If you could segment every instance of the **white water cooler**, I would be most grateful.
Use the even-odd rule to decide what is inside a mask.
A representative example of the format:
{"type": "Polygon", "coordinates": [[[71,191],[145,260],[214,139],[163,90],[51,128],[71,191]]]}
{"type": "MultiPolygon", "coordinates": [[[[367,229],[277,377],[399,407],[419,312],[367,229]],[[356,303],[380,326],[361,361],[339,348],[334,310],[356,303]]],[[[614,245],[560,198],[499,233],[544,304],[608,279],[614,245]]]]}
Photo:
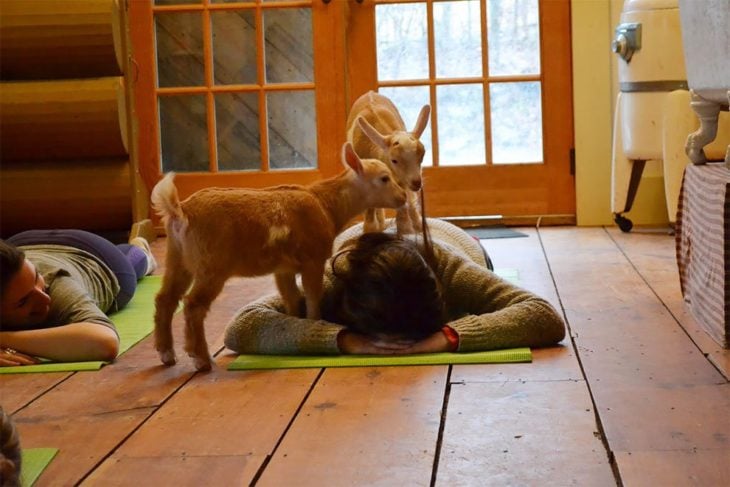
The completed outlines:
{"type": "Polygon", "coordinates": [[[688,159],[685,153],[685,144],[688,134],[697,128],[698,121],[690,106],[690,94],[688,90],[680,26],[678,0],[626,0],[611,48],[619,56],[618,67],[619,93],[617,97],[613,136],[612,181],[612,210],[616,222],[623,231],[629,232],[634,224],[622,214],[631,209],[641,178],[646,160],[661,160],[663,165],[666,200],[670,221],[675,220],[682,175],[688,159]]]}

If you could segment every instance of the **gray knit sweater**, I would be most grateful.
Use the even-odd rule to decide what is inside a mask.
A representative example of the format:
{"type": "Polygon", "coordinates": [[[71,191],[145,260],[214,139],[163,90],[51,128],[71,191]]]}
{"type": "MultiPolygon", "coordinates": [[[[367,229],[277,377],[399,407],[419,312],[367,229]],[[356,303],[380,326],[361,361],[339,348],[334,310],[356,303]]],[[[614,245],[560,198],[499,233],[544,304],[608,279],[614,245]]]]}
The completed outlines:
{"type": "MultiPolygon", "coordinates": [[[[447,324],[459,335],[459,351],[475,351],[519,347],[539,347],[555,345],[565,337],[565,326],[561,317],[547,301],[501,278],[486,268],[484,255],[480,244],[459,228],[441,220],[431,219],[429,223],[434,243],[434,249],[438,264],[436,272],[441,281],[449,320],[447,324]]],[[[272,295],[251,303],[240,310],[227,328],[224,341],[228,348],[239,353],[286,354],[338,354],[337,337],[343,326],[322,320],[315,321],[285,314],[282,299],[277,295],[272,295]]],[[[332,296],[331,270],[328,262],[326,267],[322,308],[333,305],[330,300],[332,296]]],[[[362,233],[362,225],[358,224],[343,232],[334,243],[335,252],[344,242],[362,233]]],[[[346,259],[337,259],[337,266],[345,265],[346,259]]]]}

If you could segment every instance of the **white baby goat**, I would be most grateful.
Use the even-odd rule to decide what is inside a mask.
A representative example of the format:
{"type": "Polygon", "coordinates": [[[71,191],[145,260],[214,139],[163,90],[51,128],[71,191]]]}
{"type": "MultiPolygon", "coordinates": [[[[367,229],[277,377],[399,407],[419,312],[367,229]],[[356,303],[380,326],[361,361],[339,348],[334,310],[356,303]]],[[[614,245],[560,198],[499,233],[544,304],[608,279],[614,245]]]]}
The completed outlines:
{"type": "MultiPolygon", "coordinates": [[[[408,132],[397,108],[389,98],[375,92],[370,91],[357,99],[352,106],[347,123],[347,137],[360,157],[378,159],[390,165],[400,185],[407,190],[407,204],[396,211],[396,225],[398,233],[410,233],[416,230],[421,231],[421,219],[417,199],[417,193],[422,187],[421,166],[425,150],[420,138],[428,122],[430,111],[430,105],[423,105],[413,130],[408,132]]],[[[383,209],[370,207],[365,214],[364,232],[382,231],[385,225],[383,209]]]]}
{"type": "Polygon", "coordinates": [[[325,261],[331,255],[334,238],[341,232],[347,222],[370,207],[398,208],[406,202],[405,190],[398,185],[389,167],[379,160],[358,158],[350,143],[343,144],[341,157],[347,169],[335,177],[319,181],[307,186],[286,185],[260,189],[211,188],[200,190],[180,203],[173,181],[174,175],[170,172],[154,187],[151,197],[155,209],[162,217],[167,233],[166,267],[161,290],[156,297],[155,328],[155,345],[163,364],[171,365],[176,362],[171,329],[172,316],[181,298],[192,284],[184,299],[185,335],[185,350],[193,359],[197,370],[210,370],[211,364],[203,323],[212,301],[218,296],[227,280],[233,276],[256,276],[274,273],[276,284],[286,306],[287,313],[297,316],[301,295],[295,277],[301,272],[307,318],[318,319],[325,261]]]}

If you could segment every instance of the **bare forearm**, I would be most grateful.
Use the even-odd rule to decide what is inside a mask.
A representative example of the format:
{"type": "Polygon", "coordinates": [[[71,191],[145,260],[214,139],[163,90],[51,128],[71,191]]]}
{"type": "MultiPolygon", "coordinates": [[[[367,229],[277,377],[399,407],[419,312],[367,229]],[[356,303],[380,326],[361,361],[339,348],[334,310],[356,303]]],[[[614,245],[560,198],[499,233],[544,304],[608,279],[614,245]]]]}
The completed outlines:
{"type": "Polygon", "coordinates": [[[94,323],[74,323],[46,329],[0,332],[0,345],[26,354],[63,362],[76,361],[102,360],[107,361],[112,360],[117,356],[119,345],[119,339],[113,330],[105,326],[94,323]]]}

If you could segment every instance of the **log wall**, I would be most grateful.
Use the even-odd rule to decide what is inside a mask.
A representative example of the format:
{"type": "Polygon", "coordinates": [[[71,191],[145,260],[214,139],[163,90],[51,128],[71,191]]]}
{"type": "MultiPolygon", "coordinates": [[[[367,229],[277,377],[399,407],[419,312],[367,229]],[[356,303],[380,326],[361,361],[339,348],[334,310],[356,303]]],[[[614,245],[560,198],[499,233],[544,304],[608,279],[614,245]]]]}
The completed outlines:
{"type": "Polygon", "coordinates": [[[114,232],[129,229],[132,223],[133,187],[133,165],[130,161],[127,122],[128,105],[125,95],[123,24],[119,0],[2,0],[0,7],[0,149],[2,167],[0,174],[0,236],[6,237],[23,230],[34,228],[78,228],[100,232],[114,232]]]}

